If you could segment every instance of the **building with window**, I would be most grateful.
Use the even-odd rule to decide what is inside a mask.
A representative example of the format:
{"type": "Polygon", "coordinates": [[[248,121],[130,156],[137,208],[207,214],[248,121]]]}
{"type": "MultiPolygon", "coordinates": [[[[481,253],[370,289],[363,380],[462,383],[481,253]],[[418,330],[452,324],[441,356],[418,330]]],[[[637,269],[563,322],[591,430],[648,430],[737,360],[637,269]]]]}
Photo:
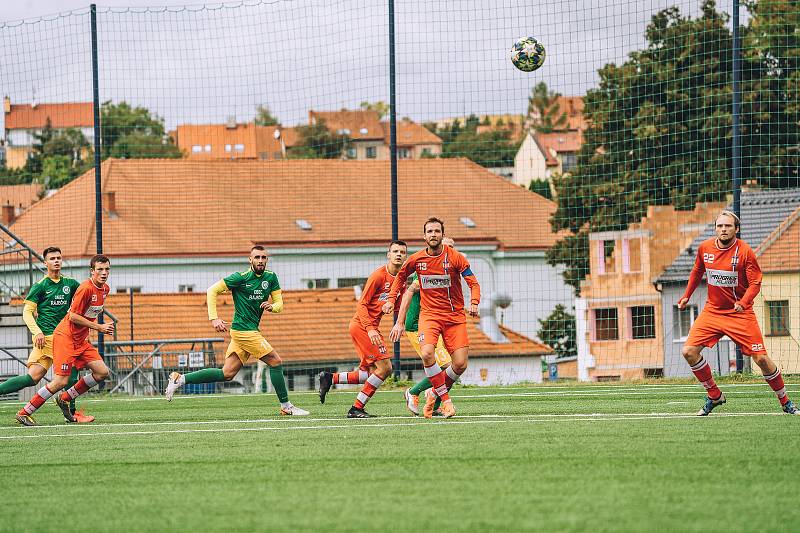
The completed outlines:
{"type": "Polygon", "coordinates": [[[209,124],[205,125],[181,124],[171,134],[175,142],[186,158],[192,159],[217,160],[247,159],[254,160],[281,160],[286,158],[286,149],[294,146],[297,141],[297,133],[295,128],[285,128],[277,126],[258,126],[253,123],[237,123],[234,118],[224,124],[209,124]]]}
{"type": "Polygon", "coordinates": [[[514,163],[513,182],[527,188],[532,180],[547,180],[552,185],[552,176],[570,172],[577,164],[577,155],[583,142],[582,131],[570,131],[547,133],[541,133],[529,131],[525,137],[515,157],[514,163]]]}
{"type": "MultiPolygon", "coordinates": [[[[779,263],[785,262],[790,270],[793,255],[781,255],[784,246],[798,248],[798,240],[791,241],[792,234],[797,236],[794,222],[800,202],[800,189],[745,190],[741,193],[741,236],[756,253],[763,268],[762,259],[772,245],[782,242],[775,250],[764,258],[768,272],[764,274],[761,294],[754,303],[754,309],[760,321],[768,349],[788,374],[790,360],[797,364],[797,343],[782,333],[784,311],[788,311],[790,320],[793,305],[798,308],[792,295],[797,294],[799,278],[779,263]],[[780,238],[785,234],[786,240],[780,238]]],[[[689,376],[691,371],[680,353],[690,326],[705,304],[707,297],[706,281],[702,281],[689,302],[690,308],[682,313],[677,310],[677,303],[685,290],[696,255],[697,248],[702,241],[714,236],[714,214],[705,219],[706,224],[701,233],[687,248],[683,250],[658,278],[657,283],[660,288],[664,330],[669,333],[664,337],[664,376],[689,376]]],[[[735,367],[735,345],[726,336],[715,348],[704,350],[704,356],[716,373],[725,374],[735,367]]],[[[745,366],[749,364],[749,359],[744,357],[745,366]]],[[[752,370],[757,372],[757,365],[752,365],[752,370]]]]}
{"type": "Polygon", "coordinates": [[[677,211],[671,206],[649,206],[646,217],[622,231],[589,233],[590,274],[581,284],[581,296],[576,305],[577,332],[584,337],[578,339],[579,378],[600,381],[661,376],[664,372],[664,338],[673,335],[673,331],[665,330],[662,316],[661,295],[653,282],[675,258],[703,229],[706,221],[722,208],[724,204],[698,204],[693,211],[677,211]]]}

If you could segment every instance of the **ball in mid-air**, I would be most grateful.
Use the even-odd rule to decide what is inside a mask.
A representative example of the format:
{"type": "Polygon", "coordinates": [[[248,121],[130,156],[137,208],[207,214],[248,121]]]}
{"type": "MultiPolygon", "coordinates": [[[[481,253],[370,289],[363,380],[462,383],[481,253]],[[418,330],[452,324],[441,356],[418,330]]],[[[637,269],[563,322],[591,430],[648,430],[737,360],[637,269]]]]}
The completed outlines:
{"type": "Polygon", "coordinates": [[[519,69],[525,72],[531,72],[541,67],[545,60],[546,54],[544,46],[533,37],[525,37],[517,40],[512,47],[510,51],[510,58],[513,64],[519,69]]]}

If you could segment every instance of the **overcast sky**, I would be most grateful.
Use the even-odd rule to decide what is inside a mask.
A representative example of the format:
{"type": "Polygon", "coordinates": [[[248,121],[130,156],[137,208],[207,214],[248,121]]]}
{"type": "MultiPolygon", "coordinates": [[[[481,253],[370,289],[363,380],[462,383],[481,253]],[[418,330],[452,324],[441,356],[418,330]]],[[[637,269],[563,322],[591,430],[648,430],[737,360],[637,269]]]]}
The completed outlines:
{"type": "MultiPolygon", "coordinates": [[[[170,129],[179,123],[220,122],[233,115],[241,122],[252,119],[256,105],[266,103],[287,126],[307,121],[307,109],[326,110],[357,107],[362,100],[389,100],[387,6],[386,0],[269,0],[204,5],[168,0],[107,0],[98,5],[101,100],[124,100],[147,107],[165,119],[170,129]],[[157,8],[130,7],[149,5],[168,6],[157,8]]],[[[644,29],[655,11],[677,4],[685,14],[696,14],[700,0],[396,0],[397,42],[397,114],[421,121],[471,113],[525,113],[529,90],[541,80],[564,95],[581,95],[597,83],[597,69],[607,62],[622,62],[630,51],[644,45],[644,29]],[[516,38],[532,34],[547,46],[546,65],[534,73],[520,73],[508,61],[508,50],[516,38]]],[[[37,102],[91,101],[91,43],[87,2],[75,0],[3,0],[0,28],[0,92],[18,103],[37,102]]],[[[729,13],[729,0],[717,3],[729,13]]]]}

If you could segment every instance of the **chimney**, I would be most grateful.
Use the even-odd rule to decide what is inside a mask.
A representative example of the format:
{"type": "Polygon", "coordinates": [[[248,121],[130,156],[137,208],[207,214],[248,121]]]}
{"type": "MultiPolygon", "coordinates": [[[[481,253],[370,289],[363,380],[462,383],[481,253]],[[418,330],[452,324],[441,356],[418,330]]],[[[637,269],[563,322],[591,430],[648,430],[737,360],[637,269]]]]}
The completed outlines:
{"type": "Polygon", "coordinates": [[[11,109],[11,102],[10,97],[6,95],[3,99],[3,105],[4,113],[6,114],[10,113],[11,109]]]}
{"type": "Polygon", "coordinates": [[[118,216],[117,213],[115,199],[115,192],[111,191],[107,191],[103,193],[103,204],[106,212],[111,218],[115,218],[118,216]]]}
{"type": "Polygon", "coordinates": [[[228,116],[226,122],[226,128],[229,129],[236,129],[237,127],[236,117],[234,116],[228,116]]]}
{"type": "Polygon", "coordinates": [[[7,226],[12,224],[15,220],[16,214],[15,206],[10,204],[6,204],[2,206],[2,223],[7,226]]]}

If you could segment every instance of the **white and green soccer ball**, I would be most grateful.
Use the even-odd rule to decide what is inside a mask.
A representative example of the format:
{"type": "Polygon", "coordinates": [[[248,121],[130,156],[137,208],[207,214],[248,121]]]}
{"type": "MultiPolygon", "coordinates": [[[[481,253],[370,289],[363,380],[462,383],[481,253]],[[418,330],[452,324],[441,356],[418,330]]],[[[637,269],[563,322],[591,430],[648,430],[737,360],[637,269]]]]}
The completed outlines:
{"type": "Polygon", "coordinates": [[[546,54],[544,46],[533,37],[525,37],[517,40],[513,45],[509,53],[512,63],[520,70],[526,72],[531,72],[536,70],[542,66],[545,60],[546,54]]]}

